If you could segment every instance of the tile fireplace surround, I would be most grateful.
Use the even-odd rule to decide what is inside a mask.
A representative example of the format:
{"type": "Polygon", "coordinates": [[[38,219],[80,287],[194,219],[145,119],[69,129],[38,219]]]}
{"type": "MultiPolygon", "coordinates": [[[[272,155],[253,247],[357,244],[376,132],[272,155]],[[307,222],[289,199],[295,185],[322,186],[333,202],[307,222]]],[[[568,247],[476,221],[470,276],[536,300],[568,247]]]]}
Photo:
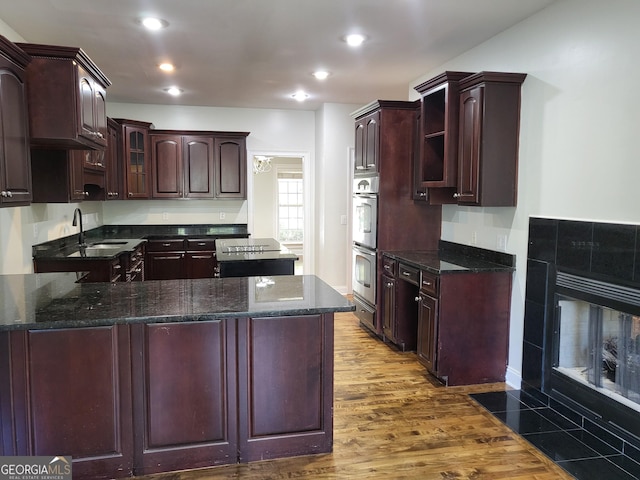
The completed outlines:
{"type": "MultiPolygon", "coordinates": [[[[558,273],[568,274],[600,282],[607,287],[640,290],[640,225],[594,222],[532,217],[529,223],[529,236],[525,304],[522,379],[521,389],[495,398],[495,393],[483,399],[481,394],[476,399],[498,417],[578,478],[639,478],[640,470],[640,411],[625,407],[592,388],[564,381],[554,368],[557,356],[555,337],[559,329],[556,317],[556,295],[562,291],[558,273]],[[585,452],[590,451],[588,438],[604,444],[596,456],[579,453],[572,457],[552,447],[546,452],[544,444],[536,445],[536,439],[541,440],[544,436],[539,427],[546,422],[552,428],[545,431],[561,432],[551,436],[566,435],[579,436],[585,452]],[[597,477],[598,463],[623,467],[620,475],[597,477]]],[[[640,315],[640,306],[631,302],[624,311],[636,317],[640,315]]],[[[549,436],[549,442],[559,442],[549,436]]],[[[596,290],[594,296],[599,297],[600,291],[596,290]]]]}

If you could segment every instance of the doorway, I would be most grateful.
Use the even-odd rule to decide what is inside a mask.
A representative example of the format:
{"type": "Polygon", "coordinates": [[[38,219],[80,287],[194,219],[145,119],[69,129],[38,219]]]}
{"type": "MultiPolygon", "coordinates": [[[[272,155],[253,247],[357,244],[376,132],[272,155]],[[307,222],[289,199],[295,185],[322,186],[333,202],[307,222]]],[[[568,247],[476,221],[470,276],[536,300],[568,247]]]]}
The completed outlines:
{"type": "Polygon", "coordinates": [[[311,245],[313,236],[312,225],[312,214],[313,210],[309,169],[309,154],[300,153],[249,152],[248,177],[248,228],[253,238],[274,238],[299,256],[295,266],[295,274],[311,274],[313,262],[311,245]]]}

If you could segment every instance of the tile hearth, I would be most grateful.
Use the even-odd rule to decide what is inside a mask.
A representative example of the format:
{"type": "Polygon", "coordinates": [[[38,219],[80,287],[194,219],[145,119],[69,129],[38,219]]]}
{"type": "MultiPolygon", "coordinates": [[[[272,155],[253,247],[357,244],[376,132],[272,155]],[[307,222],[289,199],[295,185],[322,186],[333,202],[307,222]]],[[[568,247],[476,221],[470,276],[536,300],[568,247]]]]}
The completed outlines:
{"type": "Polygon", "coordinates": [[[569,473],[579,480],[631,480],[640,478],[640,465],[621,450],[620,443],[612,439],[599,438],[581,426],[579,417],[574,417],[576,423],[564,415],[571,415],[569,411],[561,413],[521,390],[483,393],[469,395],[473,399],[569,473]]]}

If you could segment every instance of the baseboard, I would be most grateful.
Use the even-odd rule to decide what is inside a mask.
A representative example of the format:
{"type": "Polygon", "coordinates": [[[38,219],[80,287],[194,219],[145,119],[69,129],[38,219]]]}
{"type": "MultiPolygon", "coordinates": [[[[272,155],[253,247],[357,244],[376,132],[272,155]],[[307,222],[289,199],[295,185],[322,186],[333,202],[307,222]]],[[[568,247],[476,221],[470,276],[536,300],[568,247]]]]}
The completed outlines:
{"type": "Polygon", "coordinates": [[[522,380],[521,376],[521,372],[515,370],[510,367],[507,367],[506,376],[505,380],[506,384],[515,389],[520,389],[522,380]]]}

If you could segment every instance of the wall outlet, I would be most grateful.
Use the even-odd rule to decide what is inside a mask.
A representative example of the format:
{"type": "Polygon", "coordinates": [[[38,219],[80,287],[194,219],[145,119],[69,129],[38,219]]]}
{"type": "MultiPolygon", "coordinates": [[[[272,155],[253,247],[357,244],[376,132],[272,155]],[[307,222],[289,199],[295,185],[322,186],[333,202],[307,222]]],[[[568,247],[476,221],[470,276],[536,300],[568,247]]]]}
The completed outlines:
{"type": "Polygon", "coordinates": [[[163,212],[162,215],[162,220],[168,220],[169,216],[168,212],[163,212]]]}
{"type": "Polygon", "coordinates": [[[220,220],[224,220],[226,216],[227,215],[223,212],[220,212],[219,214],[219,218],[220,220]]]}
{"type": "Polygon", "coordinates": [[[477,232],[475,231],[473,231],[471,235],[471,245],[477,245],[477,232]]]}
{"type": "Polygon", "coordinates": [[[507,235],[502,234],[498,234],[497,237],[497,248],[499,251],[506,252],[507,239],[507,235]]]}

